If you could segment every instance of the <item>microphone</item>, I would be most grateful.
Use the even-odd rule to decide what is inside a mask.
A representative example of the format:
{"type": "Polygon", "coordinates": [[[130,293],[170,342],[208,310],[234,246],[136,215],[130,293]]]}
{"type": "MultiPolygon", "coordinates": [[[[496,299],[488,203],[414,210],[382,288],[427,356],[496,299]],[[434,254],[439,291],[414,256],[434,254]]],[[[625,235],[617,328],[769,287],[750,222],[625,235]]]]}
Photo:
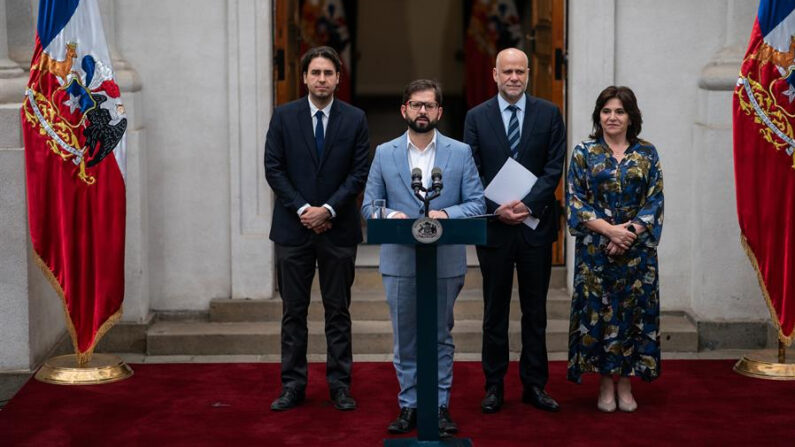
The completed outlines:
{"type": "Polygon", "coordinates": [[[411,172],[411,187],[415,193],[415,194],[419,192],[422,188],[422,171],[418,168],[414,168],[411,172]]]}
{"type": "Polygon", "coordinates": [[[441,191],[443,187],[442,178],[442,170],[437,167],[433,168],[431,173],[432,181],[431,189],[437,193],[441,191]]]}

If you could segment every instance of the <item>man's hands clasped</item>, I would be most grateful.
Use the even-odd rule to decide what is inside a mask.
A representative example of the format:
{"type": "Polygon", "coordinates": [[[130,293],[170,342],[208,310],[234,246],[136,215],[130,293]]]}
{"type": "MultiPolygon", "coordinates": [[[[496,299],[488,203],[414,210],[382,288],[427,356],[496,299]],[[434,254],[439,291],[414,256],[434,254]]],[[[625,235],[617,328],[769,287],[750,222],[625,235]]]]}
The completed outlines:
{"type": "Polygon", "coordinates": [[[309,206],[300,217],[302,225],[318,234],[320,234],[332,228],[331,217],[331,212],[326,208],[322,206],[319,207],[309,206]]]}

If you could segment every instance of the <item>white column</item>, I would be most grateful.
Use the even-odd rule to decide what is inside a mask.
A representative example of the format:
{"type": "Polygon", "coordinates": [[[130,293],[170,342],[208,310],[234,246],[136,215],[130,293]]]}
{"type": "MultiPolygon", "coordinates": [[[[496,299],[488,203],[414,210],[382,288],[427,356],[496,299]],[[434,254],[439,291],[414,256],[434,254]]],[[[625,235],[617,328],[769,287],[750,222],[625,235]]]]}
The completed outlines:
{"type": "Polygon", "coordinates": [[[20,136],[19,109],[24,90],[24,80],[20,86],[15,80],[21,79],[24,72],[17,64],[8,59],[8,52],[6,16],[6,0],[0,0],[0,104],[0,137],[0,229],[0,253],[0,341],[0,371],[28,369],[30,365],[27,234],[25,196],[24,155],[20,136]]]}
{"type": "MultiPolygon", "coordinates": [[[[6,14],[7,0],[0,0],[0,229],[0,288],[0,373],[14,371],[25,373],[36,367],[57,341],[66,334],[61,301],[34,262],[30,246],[26,204],[24,151],[21,133],[20,110],[28,73],[8,57],[9,20],[6,14]]],[[[12,21],[19,18],[12,12],[12,21]]],[[[32,22],[26,21],[27,26],[32,26],[32,22]]]]}
{"type": "Polygon", "coordinates": [[[27,71],[22,69],[17,63],[9,59],[8,54],[8,29],[6,17],[6,0],[0,0],[0,35],[0,103],[20,103],[24,93],[24,89],[27,81],[27,71]]]}
{"type": "MultiPolygon", "coordinates": [[[[0,233],[0,250],[3,254],[0,258],[0,341],[0,371],[6,370],[25,369],[29,367],[28,285],[27,256],[27,238],[24,175],[24,162],[22,149],[0,148],[0,225],[3,229],[0,233]]],[[[7,130],[5,126],[0,126],[0,131],[7,130]]]]}
{"type": "Polygon", "coordinates": [[[127,169],[126,186],[127,213],[126,226],[125,281],[125,296],[123,306],[123,322],[142,323],[149,317],[151,300],[149,288],[147,178],[145,127],[142,116],[142,86],[138,73],[123,57],[117,46],[117,35],[116,0],[99,0],[99,4],[108,47],[111,56],[115,76],[120,88],[128,122],[126,136],[127,169]]]}
{"type": "MultiPolygon", "coordinates": [[[[567,129],[568,153],[578,143],[587,137],[592,128],[590,114],[596,97],[605,87],[615,83],[615,72],[616,0],[570,0],[568,14],[568,70],[569,75],[567,85],[567,129]]],[[[567,234],[566,255],[567,283],[571,290],[574,270],[574,239],[567,234]]]]}
{"type": "Polygon", "coordinates": [[[733,161],[732,110],[733,91],[756,14],[757,0],[732,0],[728,2],[725,20],[725,44],[704,68],[699,81],[699,108],[697,120],[693,125],[692,163],[694,167],[692,260],[692,278],[691,307],[697,318],[711,320],[763,320],[766,315],[765,305],[753,270],[740,244],[740,232],[737,219],[733,161]]]}
{"type": "Polygon", "coordinates": [[[728,91],[733,90],[739,71],[740,64],[746,51],[751,30],[757,10],[758,0],[729,0],[727,7],[725,20],[726,26],[724,45],[712,58],[703,70],[699,85],[702,89],[715,91],[719,90],[728,91]]]}
{"type": "Polygon", "coordinates": [[[0,21],[3,25],[3,32],[0,33],[0,78],[4,78],[17,77],[23,74],[23,71],[18,64],[12,61],[8,57],[8,40],[6,22],[6,0],[0,0],[0,21]]]}
{"type": "Polygon", "coordinates": [[[274,265],[273,245],[268,237],[272,211],[272,194],[265,180],[263,163],[265,134],[272,110],[272,60],[271,3],[252,0],[228,0],[228,60],[230,191],[231,263],[231,298],[272,298],[274,289],[274,265]]]}

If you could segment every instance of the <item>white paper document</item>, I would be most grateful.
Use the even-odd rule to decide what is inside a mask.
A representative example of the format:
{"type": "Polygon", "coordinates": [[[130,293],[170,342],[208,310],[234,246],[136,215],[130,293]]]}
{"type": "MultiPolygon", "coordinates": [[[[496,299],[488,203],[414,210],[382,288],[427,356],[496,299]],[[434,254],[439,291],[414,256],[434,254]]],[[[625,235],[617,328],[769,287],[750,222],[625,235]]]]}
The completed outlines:
{"type": "MultiPolygon", "coordinates": [[[[537,180],[536,176],[512,158],[508,158],[503,166],[484,190],[485,197],[501,205],[516,200],[520,200],[528,194],[537,180]]],[[[522,223],[535,230],[541,220],[537,218],[530,216],[523,221],[522,223]]]]}

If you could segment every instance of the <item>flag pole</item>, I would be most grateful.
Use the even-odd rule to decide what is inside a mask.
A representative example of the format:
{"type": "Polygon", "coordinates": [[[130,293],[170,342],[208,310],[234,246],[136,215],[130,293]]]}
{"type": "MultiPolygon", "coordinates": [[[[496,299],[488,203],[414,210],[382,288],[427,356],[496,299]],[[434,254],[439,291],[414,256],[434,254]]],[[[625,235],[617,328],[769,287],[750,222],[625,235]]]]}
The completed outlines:
{"type": "Polygon", "coordinates": [[[784,344],[780,339],[778,342],[778,362],[782,364],[786,363],[786,349],[784,344]]]}

